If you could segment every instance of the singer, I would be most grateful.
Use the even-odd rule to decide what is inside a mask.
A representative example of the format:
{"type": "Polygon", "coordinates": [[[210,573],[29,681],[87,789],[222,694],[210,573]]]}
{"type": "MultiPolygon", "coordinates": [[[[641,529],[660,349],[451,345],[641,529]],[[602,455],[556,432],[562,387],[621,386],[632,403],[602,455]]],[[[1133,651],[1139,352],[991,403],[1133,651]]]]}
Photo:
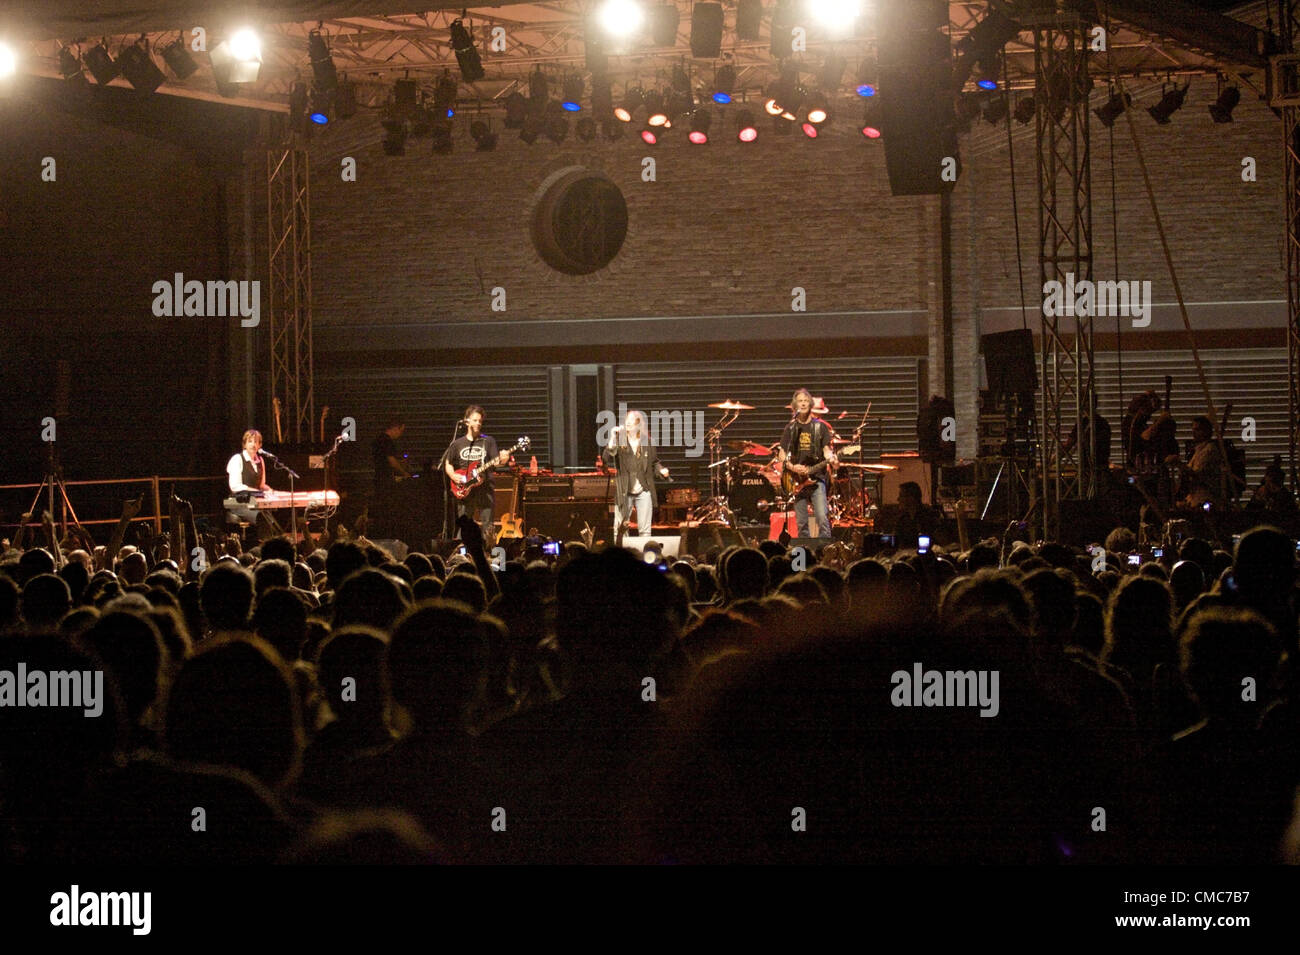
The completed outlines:
{"type": "MultiPolygon", "coordinates": [[[[463,422],[467,430],[466,434],[452,442],[444,456],[444,470],[450,482],[466,485],[474,480],[476,472],[483,467],[492,468],[509,464],[510,451],[500,451],[494,437],[480,433],[485,415],[483,407],[472,405],[466,408],[463,422]]],[[[468,495],[457,503],[457,516],[469,516],[480,525],[486,547],[490,548],[495,544],[494,521],[494,492],[492,480],[485,480],[468,495]]]]}
{"type": "Polygon", "coordinates": [[[247,503],[253,495],[271,490],[266,478],[266,465],[262,450],[262,435],[255,428],[244,432],[242,443],[243,450],[232,457],[227,464],[228,483],[231,496],[223,501],[229,524],[242,523],[257,524],[258,511],[247,503]]]}
{"type": "Polygon", "coordinates": [[[651,534],[653,511],[656,500],[655,477],[669,478],[669,470],[659,462],[655,449],[650,442],[643,412],[631,409],[626,415],[624,427],[615,427],[610,435],[609,445],[602,450],[602,458],[606,466],[618,469],[615,484],[615,540],[621,539],[620,531],[635,510],[637,518],[637,535],[644,537],[651,534]]]}
{"type": "Polygon", "coordinates": [[[270,490],[266,477],[266,467],[261,455],[262,437],[259,431],[251,429],[244,432],[242,443],[243,451],[232,456],[228,463],[227,468],[229,489],[232,495],[239,495],[251,492],[262,492],[270,490]]]}
{"type": "Polygon", "coordinates": [[[833,538],[827,507],[828,469],[837,463],[832,441],[832,431],[825,421],[813,414],[814,398],[806,388],[794,391],[790,408],[794,414],[782,433],[777,454],[787,492],[796,494],[794,505],[798,532],[802,539],[810,535],[809,518],[810,503],[817,524],[818,536],[825,540],[833,538]],[[800,485],[806,485],[802,490],[795,490],[800,485]]]}

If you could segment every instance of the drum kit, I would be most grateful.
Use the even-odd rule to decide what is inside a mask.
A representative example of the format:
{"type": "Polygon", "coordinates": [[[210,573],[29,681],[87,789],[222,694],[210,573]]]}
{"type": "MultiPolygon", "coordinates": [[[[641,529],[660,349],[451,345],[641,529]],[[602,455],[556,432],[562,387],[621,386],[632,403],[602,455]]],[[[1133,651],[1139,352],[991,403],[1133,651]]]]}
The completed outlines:
{"type": "MultiPolygon", "coordinates": [[[[741,412],[755,410],[755,406],[729,399],[707,406],[723,412],[722,417],[706,434],[709,450],[710,497],[694,510],[693,518],[698,521],[734,527],[742,523],[761,523],[771,518],[774,527],[778,517],[793,511],[794,502],[802,495],[783,493],[782,470],[777,455],[779,441],[766,444],[746,439],[723,441],[723,433],[738,420],[741,412]]],[[[861,437],[871,410],[869,405],[852,437],[840,437],[828,423],[838,463],[833,469],[827,499],[828,514],[833,524],[871,525],[876,506],[868,487],[868,476],[895,469],[893,465],[856,460],[861,454],[861,437]]],[[[816,398],[812,412],[823,419],[830,412],[821,398],[816,398]]]]}

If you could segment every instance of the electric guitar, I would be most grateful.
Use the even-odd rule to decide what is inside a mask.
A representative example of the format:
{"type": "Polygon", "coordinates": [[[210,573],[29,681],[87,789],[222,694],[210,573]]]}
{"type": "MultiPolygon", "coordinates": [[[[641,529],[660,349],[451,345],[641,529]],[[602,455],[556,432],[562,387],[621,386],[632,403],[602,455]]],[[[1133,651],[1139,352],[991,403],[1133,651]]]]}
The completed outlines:
{"type": "MultiPolygon", "coordinates": [[[[822,470],[832,466],[830,461],[824,460],[810,467],[807,475],[799,475],[791,469],[792,465],[788,457],[782,471],[781,482],[783,494],[787,496],[797,496],[812,486],[816,483],[816,475],[822,470]]],[[[851,455],[860,451],[860,445],[848,445],[839,450],[836,454],[851,455]]]]}
{"type": "MultiPolygon", "coordinates": [[[[451,481],[451,490],[456,499],[461,500],[467,497],[480,486],[486,482],[493,468],[497,466],[494,459],[489,463],[479,462],[472,466],[455,469],[455,474],[465,479],[463,483],[456,481],[451,481]]],[[[525,436],[518,439],[514,446],[509,449],[507,453],[512,453],[519,450],[526,451],[530,448],[530,438],[525,436]]]]}

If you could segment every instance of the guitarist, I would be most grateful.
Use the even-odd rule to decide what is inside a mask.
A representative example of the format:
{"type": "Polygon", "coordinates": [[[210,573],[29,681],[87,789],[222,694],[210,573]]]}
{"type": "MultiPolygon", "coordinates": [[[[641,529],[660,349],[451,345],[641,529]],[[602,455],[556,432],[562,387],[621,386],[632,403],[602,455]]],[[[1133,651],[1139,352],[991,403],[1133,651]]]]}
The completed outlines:
{"type": "Polygon", "coordinates": [[[829,468],[837,463],[832,444],[831,428],[821,419],[812,415],[813,397],[807,389],[801,388],[794,393],[791,405],[794,416],[782,433],[776,458],[784,472],[789,472],[801,480],[812,477],[816,483],[799,495],[794,504],[799,537],[809,537],[809,498],[816,518],[819,537],[828,540],[833,537],[827,510],[827,490],[829,482],[829,468]]]}
{"type": "MultiPolygon", "coordinates": [[[[470,478],[465,474],[456,472],[481,467],[493,468],[509,464],[510,451],[499,451],[495,438],[481,433],[484,416],[483,407],[472,405],[465,410],[464,420],[467,430],[466,435],[453,441],[444,456],[444,470],[452,484],[469,484],[470,478]]],[[[495,543],[494,526],[494,488],[490,479],[482,483],[463,499],[457,502],[457,517],[468,516],[477,522],[482,530],[485,544],[489,548],[495,543]]]]}

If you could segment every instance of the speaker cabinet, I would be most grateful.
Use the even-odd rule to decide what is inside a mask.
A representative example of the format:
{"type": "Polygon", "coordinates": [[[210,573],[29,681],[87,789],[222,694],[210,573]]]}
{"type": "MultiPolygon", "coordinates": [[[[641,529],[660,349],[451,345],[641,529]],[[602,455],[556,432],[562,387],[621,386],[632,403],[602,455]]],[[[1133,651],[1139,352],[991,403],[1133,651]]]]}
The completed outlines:
{"type": "Polygon", "coordinates": [[[723,9],[720,3],[712,2],[698,2],[693,6],[690,39],[692,56],[698,58],[716,58],[720,55],[723,26],[723,9]]]}

